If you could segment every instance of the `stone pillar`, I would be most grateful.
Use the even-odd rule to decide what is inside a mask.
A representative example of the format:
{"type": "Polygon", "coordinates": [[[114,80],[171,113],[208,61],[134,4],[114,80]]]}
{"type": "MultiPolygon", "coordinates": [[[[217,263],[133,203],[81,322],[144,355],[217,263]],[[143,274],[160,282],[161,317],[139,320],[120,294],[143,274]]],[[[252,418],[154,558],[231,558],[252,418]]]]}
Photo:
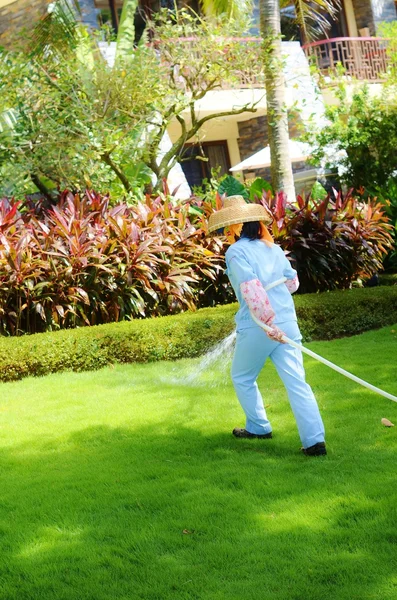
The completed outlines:
{"type": "Polygon", "coordinates": [[[358,37],[358,32],[355,14],[352,0],[344,0],[343,5],[344,5],[344,9],[348,34],[351,37],[358,37]]]}
{"type": "Polygon", "coordinates": [[[366,28],[369,28],[369,33],[371,36],[375,35],[375,29],[374,16],[372,7],[371,0],[352,0],[358,30],[366,28]]]}

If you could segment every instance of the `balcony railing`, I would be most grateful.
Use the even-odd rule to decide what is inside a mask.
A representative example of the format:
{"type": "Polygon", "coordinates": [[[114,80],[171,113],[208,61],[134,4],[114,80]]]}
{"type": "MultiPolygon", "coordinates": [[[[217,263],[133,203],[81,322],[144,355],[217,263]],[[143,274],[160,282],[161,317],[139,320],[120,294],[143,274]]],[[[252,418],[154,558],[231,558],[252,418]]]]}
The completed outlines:
{"type": "Polygon", "coordinates": [[[358,37],[347,38],[343,37],[318,41],[304,45],[303,48],[309,60],[313,62],[324,76],[332,76],[338,73],[339,65],[343,67],[345,75],[360,80],[364,80],[374,82],[380,82],[384,80],[389,62],[387,51],[388,40],[384,38],[358,37]]]}

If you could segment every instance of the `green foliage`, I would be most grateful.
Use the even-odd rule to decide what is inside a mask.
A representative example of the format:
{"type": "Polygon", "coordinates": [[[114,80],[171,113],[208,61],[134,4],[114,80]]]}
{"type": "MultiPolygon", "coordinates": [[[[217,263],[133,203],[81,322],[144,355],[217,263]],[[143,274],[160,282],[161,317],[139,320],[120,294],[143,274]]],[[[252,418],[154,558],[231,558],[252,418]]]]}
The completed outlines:
{"type": "Polygon", "coordinates": [[[313,201],[320,201],[324,200],[327,196],[328,194],[327,192],[320,182],[316,181],[314,184],[311,191],[311,197],[313,201]]]}
{"type": "Polygon", "coordinates": [[[249,196],[249,193],[246,188],[244,184],[234,177],[229,175],[221,180],[218,188],[218,192],[221,196],[225,194],[226,196],[239,195],[243,196],[247,200],[249,196]]]}
{"type": "Polygon", "coordinates": [[[249,15],[252,14],[253,4],[251,0],[200,0],[199,4],[202,8],[203,12],[209,16],[214,15],[222,16],[226,20],[232,18],[238,18],[249,25],[249,15]]]}
{"type": "MultiPolygon", "coordinates": [[[[197,136],[204,123],[220,115],[216,113],[200,116],[195,110],[195,101],[200,100],[210,91],[222,87],[225,81],[236,82],[247,67],[254,74],[261,73],[259,44],[242,45],[235,37],[240,31],[233,19],[226,24],[220,19],[201,19],[185,10],[177,12],[170,21],[170,11],[162,11],[155,23],[151,23],[152,44],[142,43],[128,53],[133,28],[132,3],[125,3],[115,64],[112,68],[103,57],[98,45],[104,34],[91,34],[77,22],[55,9],[26,40],[25,44],[10,51],[0,51],[0,116],[14,112],[15,122],[4,127],[4,116],[0,117],[0,193],[20,197],[37,189],[51,197],[47,187],[63,189],[68,186],[75,190],[93,188],[114,198],[126,197],[134,202],[152,178],[159,189],[171,169],[181,157],[186,140],[197,136]],[[176,118],[181,126],[180,135],[164,153],[161,145],[169,125],[176,118]],[[179,43],[178,35],[190,38],[184,43],[179,43]],[[183,114],[188,109],[189,121],[185,121],[183,114]]],[[[254,102],[224,112],[232,115],[255,110],[254,102]]]]}
{"type": "MultiPolygon", "coordinates": [[[[234,327],[234,315],[238,305],[232,305],[205,309],[173,316],[119,323],[12,338],[0,338],[0,381],[17,380],[29,375],[39,376],[66,370],[80,371],[97,369],[108,364],[134,362],[147,362],[161,360],[172,360],[200,355],[231,332],[234,327]]],[[[305,339],[329,339],[353,334],[397,322],[397,287],[384,288],[361,289],[300,296],[295,298],[299,323],[305,339]]]]}
{"type": "Polygon", "coordinates": [[[258,176],[249,186],[249,197],[252,203],[253,202],[262,197],[264,192],[271,192],[272,190],[271,184],[264,179],[258,176]]]}
{"type": "Polygon", "coordinates": [[[391,22],[384,22],[379,25],[378,34],[387,39],[386,47],[386,51],[388,59],[388,68],[386,84],[393,86],[397,84],[397,24],[396,20],[391,22]]]}
{"type": "Polygon", "coordinates": [[[348,185],[358,190],[361,186],[370,190],[377,186],[384,186],[397,167],[396,155],[397,139],[397,105],[394,94],[389,89],[380,97],[371,97],[368,86],[357,88],[350,100],[347,94],[345,86],[342,82],[337,90],[338,104],[326,107],[326,117],[329,122],[320,129],[313,132],[308,139],[314,148],[313,156],[316,163],[326,159],[326,166],[334,170],[339,170],[342,180],[348,185]],[[334,149],[331,156],[327,151],[328,146],[334,149]]]}
{"type": "Polygon", "coordinates": [[[380,201],[383,205],[385,213],[387,214],[393,227],[394,248],[392,250],[385,261],[385,268],[397,268],[397,177],[391,177],[383,187],[377,187],[374,191],[380,201]]]}
{"type": "Polygon", "coordinates": [[[116,198],[128,193],[132,196],[142,190],[147,180],[147,174],[136,170],[135,165],[142,162],[144,150],[141,140],[145,121],[153,117],[153,108],[148,101],[148,90],[135,84],[144,79],[153,100],[160,96],[158,61],[153,50],[144,46],[136,51],[133,62],[126,71],[122,65],[110,68],[95,48],[95,44],[82,29],[80,47],[69,52],[59,52],[56,45],[44,56],[27,56],[23,50],[5,53],[0,58],[4,64],[0,76],[1,108],[13,110],[17,118],[14,127],[4,135],[0,134],[0,144],[2,148],[0,170],[0,188],[20,197],[26,192],[34,191],[38,181],[51,181],[54,187],[80,189],[94,186],[101,191],[111,191],[116,198]]]}
{"type": "Polygon", "coordinates": [[[397,273],[383,273],[379,275],[379,284],[382,286],[397,286],[397,273]]]}
{"type": "Polygon", "coordinates": [[[295,302],[299,324],[305,340],[328,340],[345,336],[354,335],[358,333],[392,324],[396,321],[397,301],[397,288],[389,287],[377,287],[375,288],[360,288],[316,294],[308,294],[296,296],[295,302]]]}
{"type": "MultiPolygon", "coordinates": [[[[23,211],[19,202],[0,201],[0,329],[3,334],[12,335],[102,323],[145,316],[171,313],[207,303],[200,296],[201,290],[214,282],[211,302],[217,299],[217,278],[224,261],[221,257],[222,243],[216,238],[206,238],[201,214],[194,216],[198,225],[193,225],[189,217],[190,204],[176,205],[169,199],[149,198],[133,207],[121,203],[109,208],[109,199],[88,191],[83,198],[64,191],[58,206],[51,208],[34,203],[29,211],[26,204],[23,211]]],[[[220,295],[224,293],[220,282],[220,295]]]]}

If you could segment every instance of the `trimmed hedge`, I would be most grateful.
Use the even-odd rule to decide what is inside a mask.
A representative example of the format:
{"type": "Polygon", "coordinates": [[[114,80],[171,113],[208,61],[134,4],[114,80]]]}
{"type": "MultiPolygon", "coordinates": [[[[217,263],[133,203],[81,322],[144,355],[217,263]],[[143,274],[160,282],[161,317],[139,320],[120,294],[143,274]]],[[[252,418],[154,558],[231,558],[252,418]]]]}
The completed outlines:
{"type": "Polygon", "coordinates": [[[65,370],[80,371],[94,370],[113,363],[149,362],[160,360],[172,360],[200,355],[232,331],[235,305],[230,305],[217,309],[203,309],[199,311],[182,313],[177,315],[144,319],[52,332],[42,333],[28,336],[0,338],[0,381],[17,380],[29,375],[40,376],[65,370]]]}
{"type": "MultiPolygon", "coordinates": [[[[80,371],[94,370],[113,363],[146,362],[160,360],[170,360],[198,356],[229,334],[234,328],[234,315],[238,305],[233,304],[171,316],[102,325],[14,338],[0,338],[0,381],[17,380],[29,375],[40,376],[65,370],[80,371]]],[[[296,296],[295,301],[300,327],[305,341],[320,339],[326,340],[359,333],[363,331],[397,323],[397,287],[383,287],[381,288],[359,289],[296,296]]]]}
{"type": "Polygon", "coordinates": [[[362,288],[318,294],[303,295],[295,297],[295,303],[301,331],[305,341],[318,340],[326,340],[353,335],[369,330],[397,323],[397,288],[391,287],[378,287],[376,288],[362,288]]]}
{"type": "Polygon", "coordinates": [[[397,286],[397,273],[383,273],[379,275],[379,285],[384,286],[397,286]]]}

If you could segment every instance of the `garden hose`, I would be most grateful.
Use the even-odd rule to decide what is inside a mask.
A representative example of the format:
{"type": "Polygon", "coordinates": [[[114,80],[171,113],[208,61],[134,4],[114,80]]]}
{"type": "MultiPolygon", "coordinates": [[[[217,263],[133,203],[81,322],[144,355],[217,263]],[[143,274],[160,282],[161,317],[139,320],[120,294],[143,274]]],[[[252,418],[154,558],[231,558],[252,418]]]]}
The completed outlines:
{"type": "MultiPolygon", "coordinates": [[[[347,371],[336,365],[330,361],[324,358],[284,335],[282,338],[283,342],[289,344],[339,373],[368,389],[392,401],[397,402],[397,397],[369,383],[347,371]]],[[[273,328],[261,322],[251,311],[251,316],[255,323],[256,323],[267,332],[271,332],[273,328]]],[[[269,284],[265,288],[266,291],[286,281],[285,277],[269,284]]]]}

